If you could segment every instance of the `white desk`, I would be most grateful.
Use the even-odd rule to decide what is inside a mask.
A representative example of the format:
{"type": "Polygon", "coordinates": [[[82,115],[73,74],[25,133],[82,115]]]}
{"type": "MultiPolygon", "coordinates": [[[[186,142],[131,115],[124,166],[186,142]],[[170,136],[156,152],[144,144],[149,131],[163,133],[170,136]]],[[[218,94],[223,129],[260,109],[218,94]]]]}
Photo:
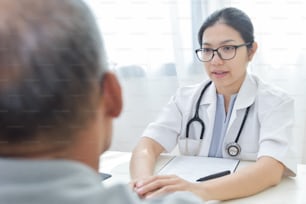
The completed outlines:
{"type": "MultiPolygon", "coordinates": [[[[268,204],[306,204],[306,165],[298,164],[298,170],[297,177],[293,178],[284,178],[280,184],[276,186],[266,190],[253,196],[248,197],[240,199],[236,199],[231,201],[221,202],[227,204],[268,204]]],[[[104,181],[105,186],[112,185],[118,183],[127,183],[130,181],[129,166],[129,161],[132,153],[124,152],[119,152],[109,151],[102,156],[100,160],[100,171],[112,174],[111,178],[104,181]]],[[[162,155],[160,158],[156,167],[156,172],[167,163],[173,156],[167,155],[162,155]]],[[[242,166],[247,163],[242,162],[242,166]]]]}
{"type": "MultiPolygon", "coordinates": [[[[131,153],[129,152],[128,152],[107,151],[100,159],[100,172],[111,173],[112,177],[102,182],[106,185],[112,185],[118,183],[128,183],[130,180],[129,162],[131,157],[131,153]]],[[[157,164],[155,168],[155,172],[157,172],[174,156],[166,155],[161,155],[159,159],[157,164]]]]}

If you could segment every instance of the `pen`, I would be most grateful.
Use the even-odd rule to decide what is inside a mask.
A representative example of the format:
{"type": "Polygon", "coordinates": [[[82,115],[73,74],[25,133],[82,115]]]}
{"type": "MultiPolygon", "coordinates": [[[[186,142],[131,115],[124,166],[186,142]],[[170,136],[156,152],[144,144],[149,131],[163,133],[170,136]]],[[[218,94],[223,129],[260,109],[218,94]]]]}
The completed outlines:
{"type": "Polygon", "coordinates": [[[208,176],[203,177],[196,180],[198,182],[206,181],[208,180],[217,178],[230,174],[231,172],[230,170],[227,170],[220,172],[213,174],[212,174],[208,176]]]}

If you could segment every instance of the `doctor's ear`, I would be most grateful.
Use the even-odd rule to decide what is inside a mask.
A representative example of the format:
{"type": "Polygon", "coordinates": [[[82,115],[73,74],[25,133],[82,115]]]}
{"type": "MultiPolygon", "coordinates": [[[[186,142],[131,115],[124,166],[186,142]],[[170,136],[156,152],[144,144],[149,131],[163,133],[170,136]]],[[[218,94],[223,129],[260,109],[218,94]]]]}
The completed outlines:
{"type": "Polygon", "coordinates": [[[254,55],[255,55],[256,51],[257,51],[258,45],[256,42],[253,42],[252,45],[253,46],[248,49],[248,60],[251,61],[252,60],[254,55]]]}

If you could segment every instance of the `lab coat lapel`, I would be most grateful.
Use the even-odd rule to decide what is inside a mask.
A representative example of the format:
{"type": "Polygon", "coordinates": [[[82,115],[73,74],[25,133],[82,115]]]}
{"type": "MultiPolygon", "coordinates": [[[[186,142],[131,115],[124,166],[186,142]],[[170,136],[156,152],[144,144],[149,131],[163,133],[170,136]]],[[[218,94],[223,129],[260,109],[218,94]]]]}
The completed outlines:
{"type": "Polygon", "coordinates": [[[242,85],[236,99],[231,115],[226,135],[228,135],[228,139],[233,142],[236,138],[238,132],[243,119],[244,113],[245,115],[246,108],[253,104],[255,100],[257,88],[255,81],[247,74],[245,80],[242,85]]]}

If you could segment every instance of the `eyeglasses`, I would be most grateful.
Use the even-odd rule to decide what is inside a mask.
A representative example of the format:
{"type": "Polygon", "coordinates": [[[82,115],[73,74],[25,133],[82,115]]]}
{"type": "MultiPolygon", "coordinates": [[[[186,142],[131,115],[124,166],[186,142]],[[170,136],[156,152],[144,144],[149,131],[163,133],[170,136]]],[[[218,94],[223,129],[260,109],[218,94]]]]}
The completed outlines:
{"type": "Polygon", "coordinates": [[[208,48],[204,48],[196,49],[195,51],[197,56],[199,60],[203,62],[207,62],[212,60],[215,54],[216,51],[218,55],[222,60],[228,60],[232,59],[236,56],[236,52],[237,48],[244,46],[248,46],[252,44],[251,42],[250,42],[239,45],[225,45],[220,47],[216,49],[208,48]]]}

